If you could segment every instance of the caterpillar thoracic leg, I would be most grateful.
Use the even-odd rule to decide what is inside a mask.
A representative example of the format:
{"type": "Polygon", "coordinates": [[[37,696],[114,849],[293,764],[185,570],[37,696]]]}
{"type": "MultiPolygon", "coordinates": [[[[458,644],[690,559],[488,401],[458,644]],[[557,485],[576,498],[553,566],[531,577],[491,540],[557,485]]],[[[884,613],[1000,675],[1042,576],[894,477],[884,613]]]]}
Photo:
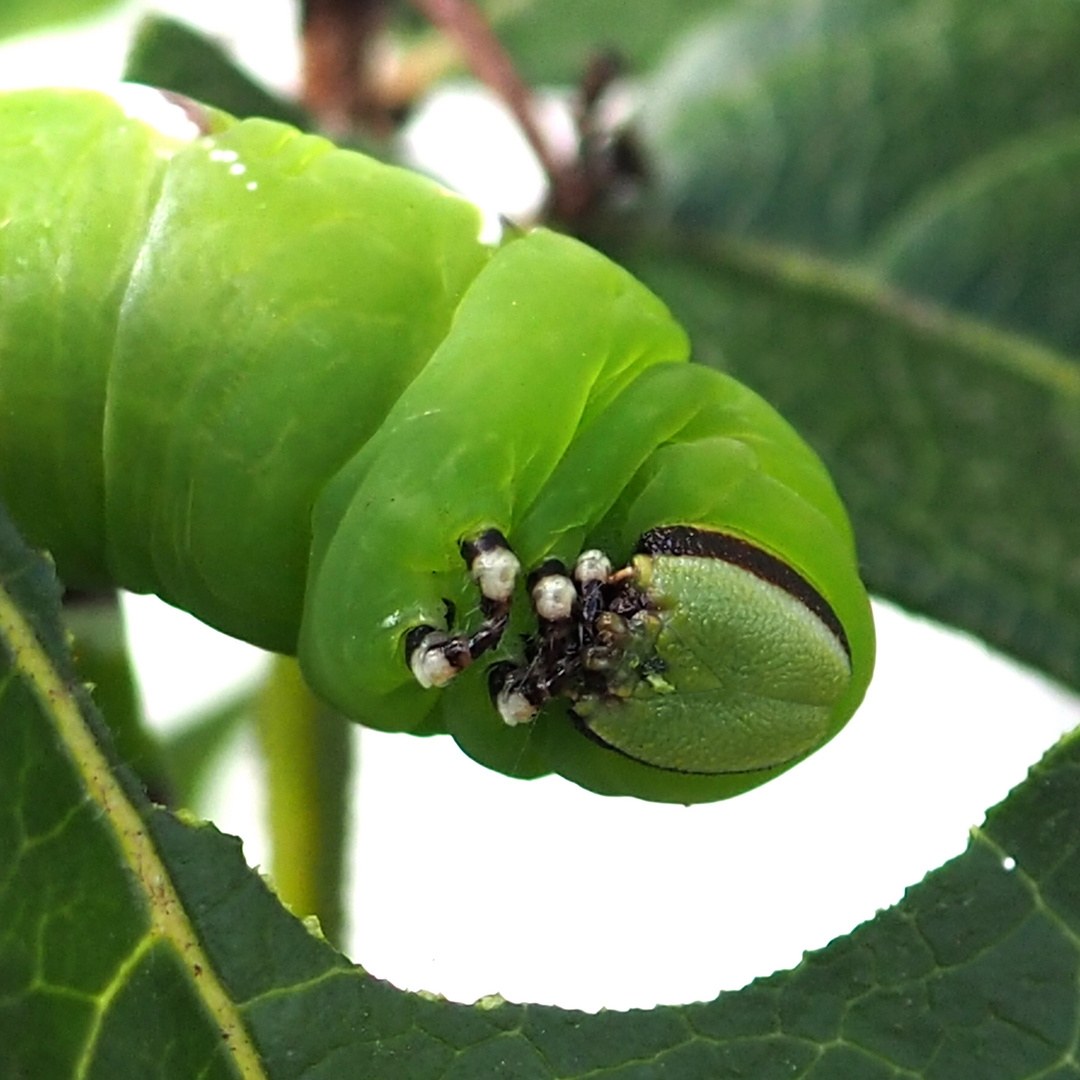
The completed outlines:
{"type": "Polygon", "coordinates": [[[521,566],[502,533],[495,529],[488,529],[474,538],[462,542],[460,549],[471,577],[481,591],[480,607],[485,619],[478,630],[470,635],[452,635],[425,624],[415,628],[406,635],[406,659],[416,680],[424,689],[443,686],[481,655],[499,644],[508,622],[514,588],[521,566]]]}

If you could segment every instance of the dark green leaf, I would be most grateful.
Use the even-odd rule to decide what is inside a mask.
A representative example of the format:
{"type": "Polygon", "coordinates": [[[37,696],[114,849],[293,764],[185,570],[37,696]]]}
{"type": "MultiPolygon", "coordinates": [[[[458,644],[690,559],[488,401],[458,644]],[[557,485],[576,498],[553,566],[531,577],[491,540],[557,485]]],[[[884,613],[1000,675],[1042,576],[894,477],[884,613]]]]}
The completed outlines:
{"type": "Polygon", "coordinates": [[[1080,125],[1066,124],[1034,137],[1010,142],[997,154],[987,155],[950,183],[916,201],[898,218],[870,256],[875,270],[899,286],[1032,335],[1076,356],[1080,351],[1080,245],[1080,125]]]}
{"type": "Polygon", "coordinates": [[[729,7],[729,0],[680,0],[676,3],[659,3],[649,0],[489,0],[488,6],[496,30],[524,77],[532,83],[577,84],[591,59],[606,51],[614,51],[634,71],[641,71],[656,58],[676,35],[718,8],[729,7]]]}
{"type": "Polygon", "coordinates": [[[673,214],[684,224],[792,244],[820,252],[859,256],[906,208],[1013,140],[1073,119],[1080,110],[1080,81],[1075,78],[1075,58],[1080,47],[1080,8],[1071,0],[950,0],[908,0],[869,5],[863,0],[744,2],[700,40],[670,58],[646,89],[645,127],[673,214]]]}
{"type": "Polygon", "coordinates": [[[222,993],[146,829],[147,804],[139,786],[114,764],[105,734],[64,651],[56,582],[43,561],[22,547],[5,516],[0,521],[0,624],[3,628],[0,713],[6,748],[0,759],[0,1054],[0,1076],[29,1080],[79,1076],[144,1077],[150,1074],[163,1077],[233,1077],[244,1075],[237,1062],[254,1060],[234,1007],[222,993]]]}
{"type": "Polygon", "coordinates": [[[310,120],[298,105],[272,94],[239,68],[225,49],[194,29],[178,21],[157,16],[148,16],[142,24],[127,58],[124,79],[180,93],[223,110],[237,117],[260,116],[285,122],[306,130],[311,128],[310,120]]]}

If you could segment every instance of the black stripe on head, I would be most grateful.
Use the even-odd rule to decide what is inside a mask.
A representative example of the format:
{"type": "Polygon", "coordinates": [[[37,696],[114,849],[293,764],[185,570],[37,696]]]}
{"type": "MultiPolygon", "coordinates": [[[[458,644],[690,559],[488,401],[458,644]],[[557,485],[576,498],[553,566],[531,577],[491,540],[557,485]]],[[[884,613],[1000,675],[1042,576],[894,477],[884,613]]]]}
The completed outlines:
{"type": "Polygon", "coordinates": [[[837,638],[850,660],[851,649],[842,624],[828,601],[790,565],[746,540],[724,533],[681,525],[653,528],[640,537],[636,550],[638,554],[699,557],[719,559],[745,570],[788,593],[815,614],[837,638]]]}

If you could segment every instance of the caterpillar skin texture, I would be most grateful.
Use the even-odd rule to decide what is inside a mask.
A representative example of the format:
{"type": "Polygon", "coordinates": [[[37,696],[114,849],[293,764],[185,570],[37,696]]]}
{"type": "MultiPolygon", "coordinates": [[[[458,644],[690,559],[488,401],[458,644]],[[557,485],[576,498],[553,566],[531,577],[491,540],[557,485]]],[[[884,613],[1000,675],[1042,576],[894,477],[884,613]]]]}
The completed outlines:
{"type": "Polygon", "coordinates": [[[31,542],[51,551],[63,581],[152,592],[232,635],[297,656],[315,690],[351,717],[382,730],[449,733],[482,764],[524,778],[554,771],[600,793],[692,803],[731,796],[775,776],[831,738],[858,707],[871,676],[875,638],[850,527],[824,466],[786,423],[753,392],[714,370],[688,363],[689,342],[661,302],[620,267],[580,243],[541,229],[494,247],[479,241],[479,212],[470,204],[409,173],[262,119],[239,122],[212,110],[132,87],[113,98],[93,91],[31,91],[0,95],[0,492],[31,542]],[[512,552],[504,600],[483,596],[461,546],[501,536],[512,552]],[[577,572],[557,565],[537,592],[525,576],[548,559],[572,569],[583,550],[604,553],[577,572]]]}

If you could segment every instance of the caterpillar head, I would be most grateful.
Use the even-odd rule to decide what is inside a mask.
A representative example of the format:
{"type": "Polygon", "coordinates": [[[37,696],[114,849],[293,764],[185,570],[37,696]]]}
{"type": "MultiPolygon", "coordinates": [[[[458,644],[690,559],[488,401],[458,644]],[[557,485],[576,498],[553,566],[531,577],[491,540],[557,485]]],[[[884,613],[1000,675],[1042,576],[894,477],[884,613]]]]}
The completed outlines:
{"type": "Polygon", "coordinates": [[[328,480],[316,503],[299,654],[313,684],[344,711],[372,727],[421,733],[450,732],[471,757],[511,776],[536,776],[555,771],[593,790],[671,801],[707,801],[745,790],[786,768],[831,737],[853,713],[868,682],[873,660],[873,628],[846,515],[820,460],[766,403],[733,379],[687,361],[688,342],[663,305],[627,273],[575,241],[539,230],[499,248],[468,288],[441,343],[368,441],[328,480]]]}
{"type": "MultiPolygon", "coordinates": [[[[628,565],[616,569],[602,550],[584,550],[570,569],[554,558],[542,562],[525,579],[534,628],[506,649],[516,656],[487,666],[488,693],[506,744],[527,760],[521,739],[556,755],[585,786],[631,784],[639,795],[643,777],[650,777],[646,795],[743,790],[804,758],[835,733],[837,713],[853,690],[853,652],[840,618],[819,590],[789,563],[749,541],[709,528],[666,526],[644,532],[628,565]],[[582,752],[608,767],[578,775],[582,752]]],[[[419,627],[406,639],[407,660],[421,686],[445,685],[490,650],[499,650],[510,618],[512,583],[519,564],[501,533],[491,529],[461,547],[481,596],[482,625],[468,636],[419,627]]],[[[493,721],[487,725],[488,739],[476,741],[476,729],[455,732],[464,746],[479,749],[481,759],[491,752],[493,721]]]]}

